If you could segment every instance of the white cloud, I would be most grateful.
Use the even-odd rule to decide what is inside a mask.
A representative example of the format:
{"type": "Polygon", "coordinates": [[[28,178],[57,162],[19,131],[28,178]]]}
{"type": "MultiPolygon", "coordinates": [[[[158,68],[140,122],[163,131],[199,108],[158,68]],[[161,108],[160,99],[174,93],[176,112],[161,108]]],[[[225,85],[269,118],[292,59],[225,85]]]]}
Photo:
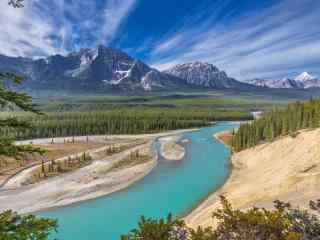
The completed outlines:
{"type": "Polygon", "coordinates": [[[54,54],[66,54],[71,51],[75,51],[85,47],[94,47],[98,44],[106,44],[110,42],[118,31],[122,23],[127,16],[137,0],[106,0],[105,8],[98,7],[96,1],[58,0],[29,0],[25,2],[25,7],[20,9],[9,7],[6,0],[0,2],[1,13],[0,18],[0,54],[14,56],[41,57],[54,54]]]}
{"type": "Polygon", "coordinates": [[[37,10],[33,6],[33,4],[25,4],[25,8],[21,9],[15,9],[7,5],[7,1],[0,1],[0,7],[2,10],[0,16],[0,53],[3,54],[16,56],[37,55],[43,55],[55,53],[56,50],[52,42],[49,38],[50,35],[53,30],[53,26],[42,17],[37,14],[37,10]]]}
{"type": "Polygon", "coordinates": [[[159,44],[167,47],[163,49],[163,57],[159,59],[157,55],[151,55],[152,64],[161,68],[171,66],[177,63],[198,60],[206,61],[215,64],[219,67],[227,70],[230,75],[241,79],[257,77],[274,77],[285,76],[288,72],[304,70],[315,69],[314,64],[320,64],[320,29],[318,25],[320,21],[320,2],[309,0],[285,0],[271,7],[257,13],[252,13],[242,16],[228,24],[224,22],[212,25],[211,20],[203,23],[202,25],[191,24],[191,27],[187,29],[184,28],[182,32],[176,29],[179,34],[169,36],[168,39],[159,44]],[[175,36],[179,37],[179,41],[183,42],[183,45],[178,44],[170,46],[171,39],[175,39],[175,36]]]}
{"type": "Polygon", "coordinates": [[[168,50],[170,50],[174,48],[178,47],[178,46],[183,38],[184,37],[180,34],[176,34],[178,35],[175,35],[171,38],[163,42],[158,44],[152,51],[152,54],[160,54],[168,50]]]}
{"type": "Polygon", "coordinates": [[[123,22],[135,5],[137,1],[138,0],[108,0],[107,4],[104,10],[104,25],[99,39],[100,43],[108,43],[113,40],[114,37],[123,22]]]}

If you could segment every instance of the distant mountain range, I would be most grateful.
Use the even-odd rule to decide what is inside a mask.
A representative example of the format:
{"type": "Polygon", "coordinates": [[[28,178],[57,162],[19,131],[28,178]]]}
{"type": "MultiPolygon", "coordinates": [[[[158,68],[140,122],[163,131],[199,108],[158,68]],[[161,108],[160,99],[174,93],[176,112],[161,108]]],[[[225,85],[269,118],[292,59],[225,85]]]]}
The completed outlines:
{"type": "Polygon", "coordinates": [[[274,80],[254,79],[246,81],[245,82],[256,86],[268,88],[289,89],[303,89],[316,88],[320,88],[320,81],[317,77],[313,76],[307,72],[303,72],[303,73],[293,78],[286,78],[278,80],[274,80]]]}
{"type": "Polygon", "coordinates": [[[223,89],[246,90],[269,88],[303,88],[320,87],[320,81],[306,72],[293,79],[271,80],[256,79],[248,81],[242,82],[228,76],[225,72],[220,70],[212,64],[200,62],[195,62],[180,64],[162,72],[157,70],[117,49],[108,48],[101,45],[93,49],[83,49],[78,52],[71,53],[65,56],[59,55],[55,55],[40,59],[35,60],[30,58],[16,57],[11,57],[0,55],[0,71],[7,72],[11,72],[25,76],[27,80],[24,83],[22,87],[28,90],[58,90],[81,91],[95,91],[100,92],[109,91],[113,92],[118,91],[126,92],[133,91],[144,91],[196,89],[223,89]]]}
{"type": "Polygon", "coordinates": [[[106,90],[113,91],[129,91],[140,90],[144,91],[159,90],[169,90],[191,88],[210,88],[214,89],[235,88],[251,88],[249,84],[240,82],[227,76],[228,75],[211,64],[198,62],[180,65],[163,72],[157,70],[117,49],[108,48],[103,46],[98,46],[97,48],[91,49],[83,49],[78,52],[72,53],[66,56],[56,55],[41,59],[34,60],[29,58],[15,57],[11,57],[0,55],[0,71],[4,71],[13,72],[24,76],[28,79],[24,84],[24,88],[31,90],[57,90],[61,89],[66,90],[85,90],[102,91],[106,90]]]}

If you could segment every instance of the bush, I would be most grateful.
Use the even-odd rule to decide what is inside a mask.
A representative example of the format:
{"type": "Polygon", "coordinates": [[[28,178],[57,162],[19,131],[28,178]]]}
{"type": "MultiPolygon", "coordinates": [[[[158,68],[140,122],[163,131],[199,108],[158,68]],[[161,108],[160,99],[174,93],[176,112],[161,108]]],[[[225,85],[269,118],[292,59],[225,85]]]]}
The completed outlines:
{"type": "Polygon", "coordinates": [[[57,221],[48,219],[38,218],[32,215],[21,216],[14,212],[10,211],[6,211],[0,214],[0,239],[3,240],[47,240],[51,231],[55,231],[57,227],[57,221]]]}
{"type": "MultiPolygon", "coordinates": [[[[213,218],[218,219],[218,225],[216,229],[208,228],[204,229],[200,227],[196,230],[187,228],[183,221],[173,220],[171,215],[166,219],[155,220],[142,218],[137,229],[133,230],[129,235],[122,236],[122,240],[136,240],[140,239],[153,240],[320,240],[320,221],[316,216],[307,211],[292,208],[289,203],[284,203],[279,201],[275,201],[274,209],[270,210],[262,208],[253,208],[246,211],[237,210],[233,209],[231,205],[226,198],[221,197],[222,208],[213,213],[213,218]]],[[[311,209],[320,213],[320,201],[310,203],[311,209]]]]}

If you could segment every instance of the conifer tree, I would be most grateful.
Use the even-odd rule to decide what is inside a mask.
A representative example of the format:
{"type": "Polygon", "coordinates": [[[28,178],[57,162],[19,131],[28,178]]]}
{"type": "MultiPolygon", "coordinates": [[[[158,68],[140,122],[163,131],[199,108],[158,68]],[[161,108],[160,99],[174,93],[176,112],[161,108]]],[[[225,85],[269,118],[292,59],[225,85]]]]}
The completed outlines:
{"type": "Polygon", "coordinates": [[[237,132],[233,135],[232,146],[235,151],[239,151],[256,145],[265,141],[272,141],[278,137],[288,135],[294,136],[297,131],[308,128],[316,128],[320,127],[320,99],[312,99],[304,103],[296,102],[288,105],[285,109],[281,110],[275,108],[271,111],[264,114],[261,118],[256,120],[251,123],[242,124],[237,132]]]}
{"type": "MultiPolygon", "coordinates": [[[[21,84],[23,78],[11,73],[0,73],[0,109],[15,109],[17,108],[24,111],[31,112],[35,114],[40,115],[41,113],[37,110],[36,105],[32,104],[32,99],[29,95],[11,90],[6,87],[9,83],[16,84],[21,84]]],[[[7,136],[0,135],[0,155],[14,157],[19,158],[25,153],[43,153],[44,151],[39,148],[35,148],[30,145],[14,145],[14,139],[7,136]]],[[[27,121],[21,120],[15,117],[9,117],[7,118],[0,118],[0,125],[1,129],[7,129],[8,131],[12,131],[26,129],[30,128],[30,125],[27,121]]]]}

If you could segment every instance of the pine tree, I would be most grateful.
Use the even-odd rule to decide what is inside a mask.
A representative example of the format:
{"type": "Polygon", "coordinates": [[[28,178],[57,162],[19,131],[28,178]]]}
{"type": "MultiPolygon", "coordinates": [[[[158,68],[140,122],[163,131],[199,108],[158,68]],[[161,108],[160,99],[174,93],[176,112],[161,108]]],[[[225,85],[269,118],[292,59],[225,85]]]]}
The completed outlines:
{"type": "Polygon", "coordinates": [[[232,146],[235,151],[240,151],[258,144],[265,141],[272,141],[278,137],[288,135],[295,136],[295,133],[299,130],[307,128],[315,128],[320,127],[320,99],[311,99],[311,100],[303,103],[297,102],[288,105],[286,109],[280,110],[276,108],[269,112],[264,114],[261,118],[254,121],[252,123],[242,124],[237,132],[233,135],[232,146]]]}
{"type": "MultiPolygon", "coordinates": [[[[11,109],[18,108],[24,111],[31,112],[40,115],[41,113],[37,110],[36,106],[32,102],[32,98],[26,94],[10,90],[6,88],[6,84],[10,83],[17,84],[21,84],[23,78],[11,73],[0,73],[0,108],[7,108],[11,109]]],[[[0,155],[7,156],[15,157],[19,158],[25,153],[44,153],[44,151],[39,148],[35,148],[30,145],[14,145],[14,139],[6,136],[0,135],[0,155]]],[[[8,131],[21,130],[30,128],[30,124],[26,121],[20,120],[15,117],[9,117],[4,119],[0,119],[0,125],[1,129],[7,129],[8,131]]]]}

